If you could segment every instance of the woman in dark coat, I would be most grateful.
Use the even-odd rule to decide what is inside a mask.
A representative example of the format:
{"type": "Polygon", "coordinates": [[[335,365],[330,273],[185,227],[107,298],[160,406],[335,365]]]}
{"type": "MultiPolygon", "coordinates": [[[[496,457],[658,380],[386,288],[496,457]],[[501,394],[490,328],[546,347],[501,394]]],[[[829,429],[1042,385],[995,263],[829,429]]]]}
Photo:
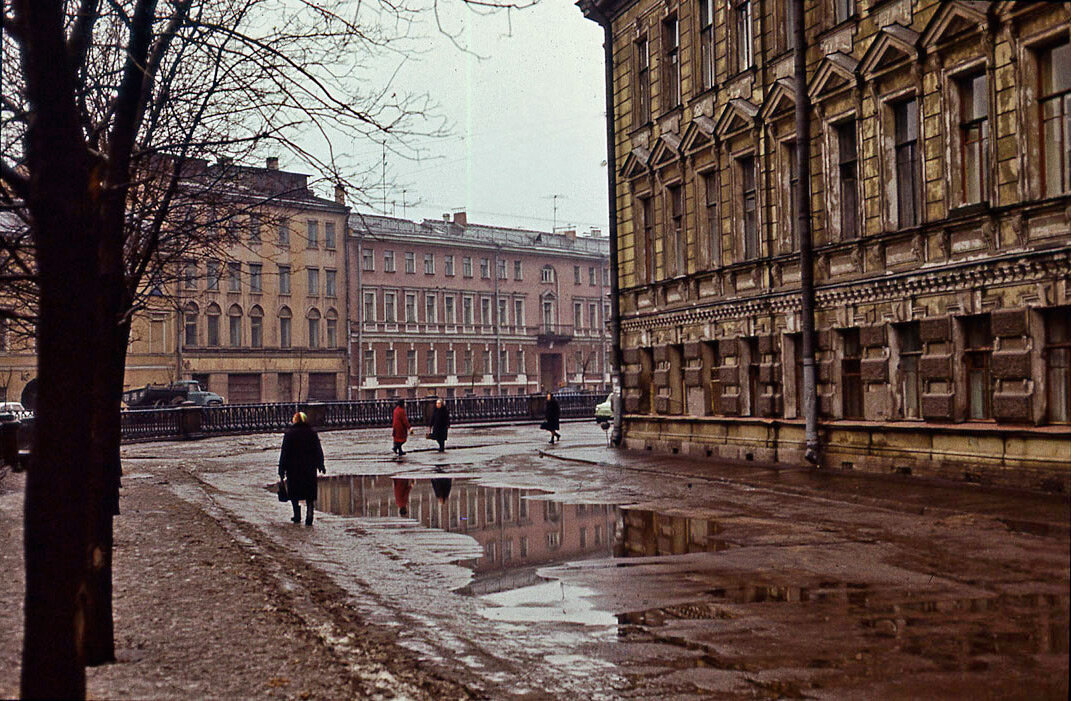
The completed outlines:
{"type": "Polygon", "coordinates": [[[556,439],[560,441],[560,435],[558,432],[560,425],[560,407],[552,393],[547,392],[547,401],[545,413],[545,420],[541,428],[550,432],[551,435],[549,443],[554,444],[556,439]]]}
{"type": "Polygon", "coordinates": [[[392,451],[399,456],[406,455],[402,447],[406,441],[411,429],[409,421],[404,406],[404,401],[399,398],[393,411],[392,420],[392,435],[394,443],[392,451]]]}
{"type": "Polygon", "coordinates": [[[436,399],[436,403],[431,416],[429,438],[438,442],[438,452],[444,452],[444,445],[447,438],[449,425],[450,421],[448,408],[445,404],[444,399],[436,399]]]}
{"type": "Polygon", "coordinates": [[[317,434],[309,424],[305,412],[299,412],[294,415],[292,424],[284,435],[279,462],[279,477],[286,480],[288,495],[293,507],[293,523],[299,523],[301,519],[300,500],[305,500],[307,506],[306,525],[313,525],[314,507],[317,496],[317,472],[325,473],[323,452],[317,434]]]}

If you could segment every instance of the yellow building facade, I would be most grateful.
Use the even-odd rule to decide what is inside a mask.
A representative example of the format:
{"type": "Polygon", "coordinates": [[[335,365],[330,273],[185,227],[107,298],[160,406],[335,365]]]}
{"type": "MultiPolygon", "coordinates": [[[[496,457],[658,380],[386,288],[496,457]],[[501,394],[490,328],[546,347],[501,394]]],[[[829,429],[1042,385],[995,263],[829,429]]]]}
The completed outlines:
{"type": "MultiPolygon", "coordinates": [[[[805,0],[807,89],[811,104],[811,221],[815,250],[818,386],[824,467],[906,473],[1062,490],[1071,488],[1071,118],[1071,7],[1067,3],[900,0],[805,0]]],[[[581,9],[612,35],[612,85],[618,268],[626,444],[635,447],[744,460],[802,462],[799,255],[793,216],[795,140],[792,25],[788,0],[582,0],[581,9]]]]}

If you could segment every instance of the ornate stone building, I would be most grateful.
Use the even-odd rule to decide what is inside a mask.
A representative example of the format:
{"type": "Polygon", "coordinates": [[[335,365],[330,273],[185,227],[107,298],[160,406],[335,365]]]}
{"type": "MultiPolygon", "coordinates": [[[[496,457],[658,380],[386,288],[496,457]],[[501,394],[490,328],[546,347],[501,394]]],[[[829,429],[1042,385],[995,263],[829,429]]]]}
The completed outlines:
{"type": "MultiPolygon", "coordinates": [[[[1071,4],[1036,2],[937,2],[926,0],[805,0],[807,88],[812,105],[810,178],[815,259],[818,383],[824,467],[934,475],[1065,490],[1071,487],[1071,78],[1071,4]]],[[[580,0],[584,14],[610,29],[618,270],[627,446],[747,460],[802,461],[799,268],[792,196],[795,132],[790,0],[580,0]]]]}
{"type": "Polygon", "coordinates": [[[607,239],[577,235],[575,231],[543,232],[470,224],[464,211],[442,220],[411,221],[406,219],[354,213],[349,222],[351,398],[517,394],[524,394],[568,386],[600,391],[610,384],[607,330],[609,278],[607,239]]]}

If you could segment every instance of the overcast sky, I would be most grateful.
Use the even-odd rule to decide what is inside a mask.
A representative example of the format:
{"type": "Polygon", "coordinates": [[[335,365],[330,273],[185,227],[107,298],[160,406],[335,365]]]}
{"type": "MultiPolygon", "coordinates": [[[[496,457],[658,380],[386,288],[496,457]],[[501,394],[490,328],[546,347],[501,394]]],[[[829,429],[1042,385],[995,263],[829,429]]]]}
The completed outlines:
{"type": "MultiPolygon", "coordinates": [[[[605,234],[607,217],[602,29],[585,18],[568,0],[543,0],[536,7],[522,11],[478,16],[455,2],[440,2],[444,25],[470,52],[462,51],[437,29],[430,12],[420,30],[427,50],[403,63],[394,84],[409,92],[428,92],[449,125],[451,137],[420,141],[425,155],[417,162],[387,153],[387,213],[401,215],[413,219],[440,218],[443,213],[465,208],[470,222],[548,230],[555,224],[553,195],[557,195],[557,226],[601,227],[605,234]]],[[[360,161],[381,161],[380,149],[368,144],[355,148],[360,161]]]]}

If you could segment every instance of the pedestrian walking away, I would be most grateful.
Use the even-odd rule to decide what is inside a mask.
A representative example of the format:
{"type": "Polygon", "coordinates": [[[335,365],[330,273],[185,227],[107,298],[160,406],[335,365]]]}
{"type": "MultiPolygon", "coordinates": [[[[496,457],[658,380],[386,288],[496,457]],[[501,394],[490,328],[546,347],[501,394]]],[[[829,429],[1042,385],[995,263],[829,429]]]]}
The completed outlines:
{"type": "Polygon", "coordinates": [[[560,434],[558,430],[560,426],[560,407],[552,393],[548,392],[545,413],[545,421],[541,424],[541,428],[550,432],[550,443],[554,444],[556,440],[560,440],[560,434]]]}
{"type": "Polygon", "coordinates": [[[438,452],[444,452],[444,448],[447,438],[450,421],[448,408],[443,399],[439,398],[436,401],[432,414],[429,428],[428,439],[435,440],[438,444],[438,452]]]}
{"type": "Polygon", "coordinates": [[[311,526],[314,518],[314,508],[317,497],[317,472],[326,473],[322,448],[316,432],[308,422],[307,414],[298,411],[294,416],[291,425],[284,435],[279,461],[279,477],[286,481],[286,487],[293,509],[292,521],[298,524],[301,520],[300,500],[305,500],[307,509],[305,524],[311,526]]]}
{"type": "Polygon", "coordinates": [[[391,451],[400,456],[406,454],[402,448],[411,430],[409,421],[404,406],[404,401],[399,399],[393,412],[392,425],[392,432],[394,445],[391,451]]]}

